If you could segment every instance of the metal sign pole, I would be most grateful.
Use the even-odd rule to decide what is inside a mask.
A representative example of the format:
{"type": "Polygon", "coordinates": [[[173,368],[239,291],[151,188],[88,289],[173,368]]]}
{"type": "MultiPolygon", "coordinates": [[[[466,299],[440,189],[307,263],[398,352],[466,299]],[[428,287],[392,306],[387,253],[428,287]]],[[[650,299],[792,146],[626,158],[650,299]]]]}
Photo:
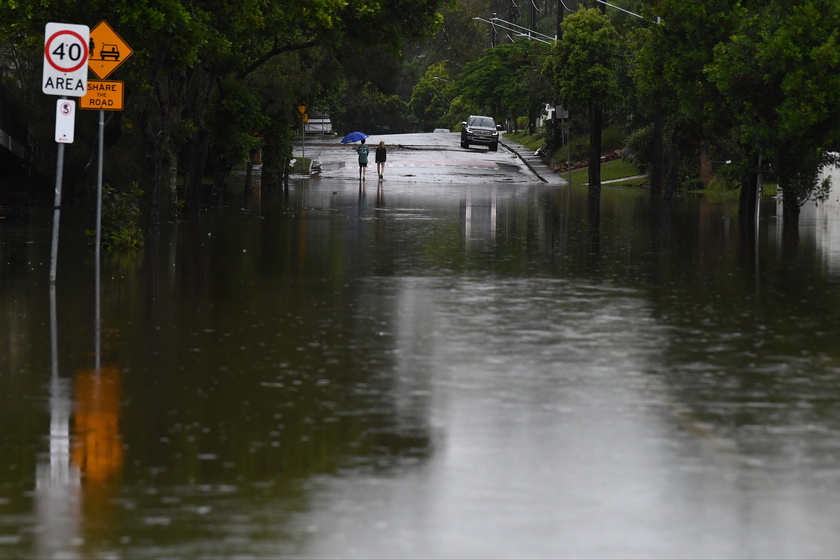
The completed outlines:
{"type": "Polygon", "coordinates": [[[58,146],[55,188],[53,226],[50,265],[50,283],[54,284],[56,280],[57,258],[59,232],[60,212],[63,170],[65,145],[59,142],[58,146]]]}
{"type": "Polygon", "coordinates": [[[104,127],[105,123],[104,110],[99,110],[99,117],[98,167],[97,180],[96,232],[95,251],[95,311],[96,315],[95,320],[95,368],[98,374],[101,366],[100,353],[101,346],[100,295],[101,289],[100,285],[101,259],[101,227],[103,188],[104,133],[104,127]]]}

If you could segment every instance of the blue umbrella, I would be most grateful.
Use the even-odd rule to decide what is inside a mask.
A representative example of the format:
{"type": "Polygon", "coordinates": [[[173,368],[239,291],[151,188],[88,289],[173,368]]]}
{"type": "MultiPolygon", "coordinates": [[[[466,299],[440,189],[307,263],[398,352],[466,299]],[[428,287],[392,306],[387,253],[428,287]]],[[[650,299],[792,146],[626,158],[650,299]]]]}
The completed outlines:
{"type": "Polygon", "coordinates": [[[357,142],[361,140],[365,139],[369,136],[362,132],[353,132],[346,135],[340,142],[345,144],[353,142],[357,142]]]}

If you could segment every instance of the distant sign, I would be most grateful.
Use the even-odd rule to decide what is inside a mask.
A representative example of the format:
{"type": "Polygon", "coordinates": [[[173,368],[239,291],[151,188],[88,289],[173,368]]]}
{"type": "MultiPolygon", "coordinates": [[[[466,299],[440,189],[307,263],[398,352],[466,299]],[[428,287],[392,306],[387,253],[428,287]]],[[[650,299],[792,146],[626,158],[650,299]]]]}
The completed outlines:
{"type": "Polygon", "coordinates": [[[78,97],[85,96],[88,70],[87,66],[88,56],[89,30],[88,26],[51,22],[46,24],[45,33],[44,60],[42,80],[42,92],[49,95],[71,96],[78,97]]]}
{"type": "Polygon", "coordinates": [[[119,111],[123,110],[124,90],[124,82],[118,81],[89,80],[87,86],[87,94],[80,99],[80,109],[91,109],[98,110],[119,111]]]}
{"type": "Polygon", "coordinates": [[[134,52],[123,39],[103,20],[90,31],[89,52],[89,66],[96,76],[104,80],[134,52]]]}
{"type": "Polygon", "coordinates": [[[56,107],[55,141],[58,143],[73,143],[74,139],[75,119],[75,110],[76,104],[75,100],[67,99],[58,99],[56,107]]]}

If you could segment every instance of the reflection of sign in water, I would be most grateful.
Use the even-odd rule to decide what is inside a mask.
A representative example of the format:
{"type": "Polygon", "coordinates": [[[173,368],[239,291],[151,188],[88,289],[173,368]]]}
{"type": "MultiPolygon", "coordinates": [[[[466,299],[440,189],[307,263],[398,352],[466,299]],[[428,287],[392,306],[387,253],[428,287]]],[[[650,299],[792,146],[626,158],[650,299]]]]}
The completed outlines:
{"type": "Polygon", "coordinates": [[[101,21],[90,32],[88,67],[101,79],[105,79],[134,52],[128,45],[105,21],[101,21]]]}
{"type": "Polygon", "coordinates": [[[74,387],[75,405],[74,430],[74,444],[71,457],[73,462],[84,475],[86,483],[104,482],[111,478],[121,469],[123,462],[123,448],[119,430],[120,390],[119,369],[115,366],[107,366],[97,370],[86,370],[77,374],[74,387]]]}

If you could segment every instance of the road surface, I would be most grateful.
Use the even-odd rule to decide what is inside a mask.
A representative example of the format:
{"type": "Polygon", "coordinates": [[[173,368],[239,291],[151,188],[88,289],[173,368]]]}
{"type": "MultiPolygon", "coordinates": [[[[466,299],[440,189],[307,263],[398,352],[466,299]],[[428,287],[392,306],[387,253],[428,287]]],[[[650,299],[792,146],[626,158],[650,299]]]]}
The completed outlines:
{"type": "MultiPolygon", "coordinates": [[[[380,141],[384,141],[388,152],[384,180],[392,182],[454,183],[465,184],[505,183],[514,184],[545,183],[544,177],[552,173],[536,174],[511,147],[500,144],[498,152],[492,152],[486,147],[480,146],[464,149],[459,146],[459,133],[416,133],[370,136],[366,141],[371,148],[366,181],[377,181],[376,166],[374,162],[374,150],[380,141]]],[[[359,179],[358,157],[355,149],[359,144],[341,144],[340,137],[325,136],[312,138],[308,136],[303,146],[299,141],[295,146],[294,156],[304,156],[315,160],[314,166],[321,168],[318,177],[332,179],[359,179]]],[[[562,184],[562,179],[558,177],[552,183],[562,184]]]]}

